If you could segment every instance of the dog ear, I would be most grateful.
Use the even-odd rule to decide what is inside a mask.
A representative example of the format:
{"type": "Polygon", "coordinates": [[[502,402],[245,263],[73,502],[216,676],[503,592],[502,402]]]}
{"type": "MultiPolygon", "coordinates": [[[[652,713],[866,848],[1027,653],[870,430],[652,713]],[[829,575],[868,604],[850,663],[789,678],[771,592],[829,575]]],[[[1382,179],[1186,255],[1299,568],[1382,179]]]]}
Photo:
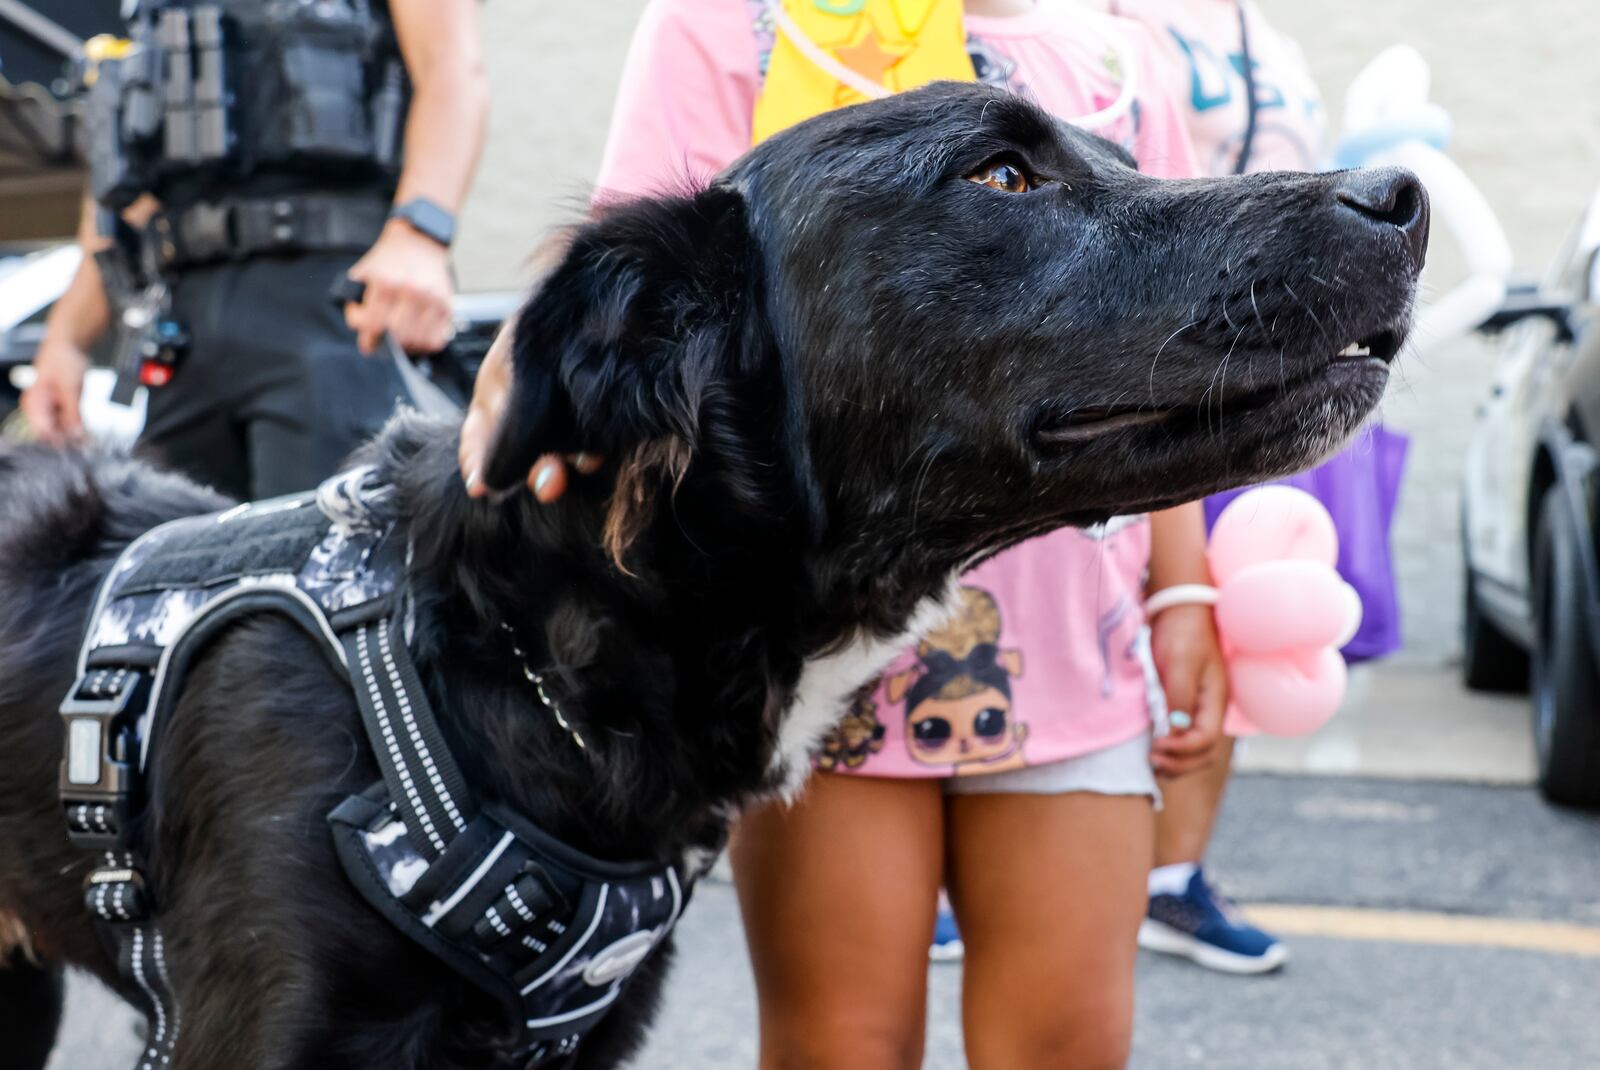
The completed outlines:
{"type": "MultiPolygon", "coordinates": [[[[704,390],[717,378],[749,298],[750,238],[739,193],[715,186],[689,196],[639,200],[604,210],[597,219],[576,229],[562,258],[516,316],[510,396],[488,453],[482,477],[491,489],[519,485],[539,454],[585,451],[604,455],[626,475],[633,451],[650,442],[656,459],[680,464],[695,440],[704,390]]],[[[633,483],[646,459],[636,461],[633,483]]]]}
{"type": "Polygon", "coordinates": [[[605,528],[606,547],[620,566],[624,549],[648,526],[658,499],[675,491],[698,462],[715,482],[720,511],[764,524],[778,523],[813,540],[821,528],[822,505],[812,472],[797,384],[775,342],[762,306],[763,271],[742,195],[731,187],[715,185],[692,195],[636,201],[612,208],[577,230],[559,263],[518,315],[512,350],[511,393],[484,467],[484,480],[491,489],[520,485],[538,454],[582,451],[604,456],[616,472],[605,528]]]}

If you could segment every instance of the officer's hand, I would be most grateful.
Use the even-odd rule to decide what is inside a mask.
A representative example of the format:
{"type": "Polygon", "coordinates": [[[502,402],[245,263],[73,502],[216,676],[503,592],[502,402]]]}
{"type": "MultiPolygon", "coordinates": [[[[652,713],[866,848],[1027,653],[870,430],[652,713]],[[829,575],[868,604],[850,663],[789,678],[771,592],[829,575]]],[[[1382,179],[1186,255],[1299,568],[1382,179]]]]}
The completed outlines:
{"type": "MultiPolygon", "coordinates": [[[[502,329],[482,363],[475,382],[473,395],[459,435],[458,461],[469,497],[484,497],[490,492],[480,478],[489,447],[510,395],[512,330],[509,325],[502,329]]],[[[593,455],[577,454],[564,459],[556,455],[542,455],[530,470],[526,481],[539,503],[548,504],[560,499],[566,489],[568,462],[581,474],[588,475],[598,470],[602,461],[593,455]]]]}
{"type": "Polygon", "coordinates": [[[398,220],[391,220],[370,250],[346,273],[366,286],[362,302],[345,306],[346,323],[355,332],[362,353],[372,354],[387,331],[406,352],[427,354],[441,351],[452,337],[452,285],[448,270],[447,249],[398,220]]]}
{"type": "Polygon", "coordinates": [[[35,382],[21,395],[20,406],[31,428],[41,441],[61,447],[79,441],[83,433],[80,410],[80,400],[86,372],[90,363],[88,355],[74,344],[46,339],[36,353],[33,363],[36,374],[35,382]]]}

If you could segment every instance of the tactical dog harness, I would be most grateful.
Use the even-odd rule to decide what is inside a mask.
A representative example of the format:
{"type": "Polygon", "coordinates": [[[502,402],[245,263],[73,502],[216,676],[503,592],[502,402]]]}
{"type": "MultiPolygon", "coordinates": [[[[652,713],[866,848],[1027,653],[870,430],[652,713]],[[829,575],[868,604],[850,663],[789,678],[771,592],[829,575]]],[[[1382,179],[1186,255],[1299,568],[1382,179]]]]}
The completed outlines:
{"type": "Polygon", "coordinates": [[[224,627],[245,617],[274,612],[301,625],[352,687],[383,779],[327,815],[343,869],[367,901],[407,936],[499,1000],[516,1022],[515,1057],[529,1067],[571,1054],[678,920],[695,876],[680,865],[604,863],[560,842],[517,815],[476,800],[447,747],[407,649],[411,608],[406,586],[407,538],[388,507],[393,490],[376,484],[369,469],[360,469],[325,483],[315,494],[279,499],[158,526],[127,547],[103,582],[88,622],[74,685],[61,706],[67,740],[60,793],[72,842],[96,855],[85,898],[128,986],[144,1002],[151,1033],[138,1070],[157,1070],[168,1065],[183,1024],[169,976],[158,910],[145,879],[140,828],[150,744],[181,694],[184,677],[196,657],[224,627]]]}

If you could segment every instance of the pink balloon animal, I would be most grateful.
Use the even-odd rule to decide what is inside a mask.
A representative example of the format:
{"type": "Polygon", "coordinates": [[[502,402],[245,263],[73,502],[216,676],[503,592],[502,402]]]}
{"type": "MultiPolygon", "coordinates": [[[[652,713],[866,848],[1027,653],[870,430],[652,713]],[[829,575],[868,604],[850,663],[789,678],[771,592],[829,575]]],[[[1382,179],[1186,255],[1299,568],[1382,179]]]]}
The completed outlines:
{"type": "Polygon", "coordinates": [[[1243,494],[1227,506],[1214,525],[1207,556],[1216,588],[1215,619],[1229,668],[1232,700],[1225,725],[1230,734],[1306,735],[1317,730],[1335,714],[1347,690],[1346,666],[1338,651],[1352,638],[1360,624],[1362,608],[1358,593],[1337,574],[1338,537],[1330,514],[1313,496],[1295,488],[1268,485],[1243,494]]]}

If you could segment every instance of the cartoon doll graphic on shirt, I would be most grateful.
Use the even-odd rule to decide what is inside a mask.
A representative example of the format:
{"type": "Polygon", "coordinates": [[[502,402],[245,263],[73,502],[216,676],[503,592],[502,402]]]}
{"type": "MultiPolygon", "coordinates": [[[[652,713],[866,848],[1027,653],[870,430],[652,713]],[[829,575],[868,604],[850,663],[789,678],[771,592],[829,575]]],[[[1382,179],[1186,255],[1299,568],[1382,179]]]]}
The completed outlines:
{"type": "Polygon", "coordinates": [[[961,587],[959,611],[944,626],[929,633],[917,646],[918,666],[888,678],[886,695],[893,702],[905,701],[906,745],[913,761],[955,775],[987,773],[1024,767],[1027,726],[1016,720],[1011,699],[1011,681],[1023,673],[1022,651],[1000,649],[1001,615],[994,596],[978,587],[961,587]]]}

